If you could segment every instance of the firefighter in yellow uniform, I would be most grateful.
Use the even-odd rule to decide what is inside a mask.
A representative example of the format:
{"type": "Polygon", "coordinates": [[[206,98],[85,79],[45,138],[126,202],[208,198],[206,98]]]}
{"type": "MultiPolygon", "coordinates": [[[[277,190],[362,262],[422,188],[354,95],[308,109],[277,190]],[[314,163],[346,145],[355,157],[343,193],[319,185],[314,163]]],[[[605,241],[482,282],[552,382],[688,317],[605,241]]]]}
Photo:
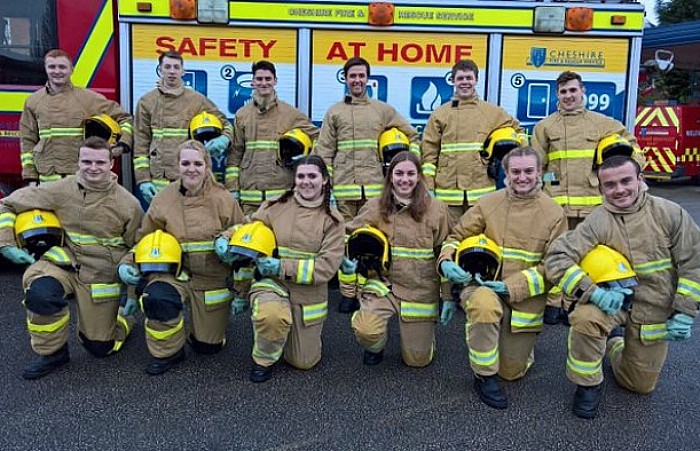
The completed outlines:
{"type": "MultiPolygon", "coordinates": [[[[614,156],[604,161],[598,172],[599,186],[604,198],[603,205],[593,210],[577,228],[556,240],[545,257],[546,277],[578,301],[571,315],[566,368],[567,377],[577,385],[573,407],[574,414],[583,418],[593,418],[597,414],[603,383],[603,359],[607,350],[616,382],[625,389],[646,395],[654,390],[659,379],[668,351],[668,343],[689,339],[693,321],[700,305],[700,230],[689,213],[675,203],[647,194],[639,164],[630,157],[614,156]],[[623,286],[609,287],[593,282],[593,271],[585,272],[583,259],[599,245],[604,245],[622,255],[617,264],[622,263],[634,270],[639,283],[631,290],[623,286]],[[608,335],[617,324],[625,326],[624,336],[608,339],[608,335]],[[625,302],[625,297],[633,293],[631,303],[625,302]]],[[[603,262],[597,260],[593,266],[603,266],[603,262]]]]}
{"type": "MultiPolygon", "coordinates": [[[[333,181],[333,193],[339,211],[347,223],[353,219],[367,200],[380,195],[384,178],[378,146],[381,134],[392,128],[396,128],[410,140],[409,150],[419,155],[419,134],[391,105],[370,98],[367,92],[367,85],[370,75],[370,64],[362,58],[350,58],[343,67],[347,92],[343,101],[331,106],[325,115],[317,144],[314,151],[323,158],[330,171],[333,181]]],[[[341,273],[339,280],[343,299],[339,307],[340,313],[350,313],[360,307],[355,298],[356,276],[344,277],[341,273]]]]}
{"type": "Polygon", "coordinates": [[[146,278],[141,303],[145,316],[146,342],[150,353],[155,359],[146,368],[147,374],[156,375],[166,372],[185,358],[184,344],[187,339],[194,351],[200,354],[213,354],[220,351],[225,343],[226,330],[234,296],[228,286],[229,265],[222,263],[214,252],[214,239],[224,230],[243,221],[243,214],[238,204],[224,187],[214,179],[210,154],[200,141],[190,140],[180,145],[178,152],[179,182],[170,184],[155,197],[144,218],[137,235],[140,240],[159,229],[173,236],[183,251],[181,269],[176,273],[156,273],[144,275],[134,264],[134,254],[130,254],[119,267],[119,273],[125,283],[137,286],[142,276],[146,278]],[[186,331],[183,310],[186,303],[190,309],[189,326],[186,331]]]}
{"type": "Polygon", "coordinates": [[[158,59],[161,77],[156,88],[144,95],[138,102],[135,115],[135,143],[133,161],[135,180],[142,198],[149,204],[157,192],[179,177],[178,164],[178,147],[189,138],[188,131],[192,118],[204,111],[217,117],[223,127],[222,134],[206,143],[206,148],[215,158],[224,156],[233,138],[233,128],[226,118],[211,101],[201,94],[185,86],[182,79],[184,72],[183,57],[175,51],[168,51],[161,54],[158,59]]]}
{"type": "Polygon", "coordinates": [[[411,143],[410,150],[419,155],[419,136],[415,129],[390,105],[370,98],[367,92],[367,85],[370,74],[369,62],[361,58],[350,58],[343,67],[347,92],[344,100],[330,107],[324,118],[319,138],[314,152],[321,156],[328,167],[333,179],[333,192],[340,212],[346,221],[352,220],[366,201],[380,194],[384,177],[377,147],[380,135],[386,130],[396,127],[408,137],[411,143]]]}
{"type": "Polygon", "coordinates": [[[78,150],[84,138],[84,123],[88,118],[103,114],[115,121],[119,127],[119,141],[112,144],[112,153],[115,158],[131,150],[133,143],[133,131],[132,116],[123,110],[120,105],[91,90],[74,86],[71,81],[73,66],[69,55],[63,50],[55,49],[48,52],[44,59],[45,67],[48,80],[46,86],[31,95],[25,103],[20,122],[22,179],[31,183],[53,181],[75,173],[78,168],[78,150]]]}
{"type": "MultiPolygon", "coordinates": [[[[598,188],[598,182],[594,169],[594,154],[600,140],[610,135],[618,135],[632,145],[636,150],[635,158],[643,165],[644,157],[636,144],[636,138],[626,130],[623,124],[614,119],[589,110],[584,105],[585,87],[579,74],[567,70],[560,74],[557,80],[558,111],[539,122],[533,129],[532,147],[544,154],[544,190],[560,205],[564,208],[568,219],[568,226],[571,231],[597,206],[603,202],[598,188]]],[[[560,319],[561,296],[555,295],[549,297],[545,320],[546,324],[557,324],[560,319]]],[[[568,310],[569,301],[565,300],[564,307],[568,310]]],[[[562,314],[561,319],[566,322],[566,315],[562,314]]]]}
{"type": "MultiPolygon", "coordinates": [[[[523,377],[533,362],[535,340],[542,327],[542,318],[547,290],[542,259],[553,240],[567,230],[563,209],[541,191],[541,159],[539,153],[526,146],[509,151],[503,161],[506,177],[506,188],[482,197],[459,221],[443,246],[439,259],[441,273],[453,283],[467,285],[460,293],[461,304],[467,316],[466,334],[470,364],[474,374],[474,387],[481,400],[492,408],[505,409],[508,403],[498,381],[498,376],[506,380],[515,380],[523,377]],[[477,242],[481,251],[501,256],[500,271],[488,270],[497,280],[484,281],[488,274],[470,273],[459,267],[455,258],[461,242],[483,234],[477,242]]],[[[455,301],[445,301],[440,322],[447,325],[456,309],[455,301]]]]}
{"type": "Polygon", "coordinates": [[[448,235],[447,207],[441,202],[428,196],[419,157],[412,153],[405,151],[399,153],[390,161],[381,197],[370,199],[362,208],[358,216],[345,227],[350,236],[348,243],[348,254],[340,271],[348,273],[361,272],[367,279],[362,289],[360,310],[353,314],[351,322],[355,336],[364,349],[363,364],[374,365],[381,361],[388,336],[387,323],[394,315],[399,317],[402,359],[407,366],[424,367],[432,362],[435,351],[435,327],[439,312],[440,278],[436,269],[436,251],[448,235]],[[383,251],[376,259],[366,259],[363,255],[371,254],[373,249],[383,251]],[[378,260],[381,266],[370,263],[378,260]]]}
{"type": "MultiPolygon", "coordinates": [[[[277,247],[277,256],[257,258],[256,265],[260,278],[252,284],[248,298],[251,304],[254,339],[252,354],[253,364],[249,379],[257,384],[271,378],[273,365],[284,355],[285,360],[294,367],[301,369],[310,369],[320,361],[322,356],[322,330],[328,311],[328,283],[341,265],[343,250],[344,222],[336,209],[330,206],[330,181],[328,172],[322,159],[313,154],[300,159],[295,169],[294,187],[276,200],[264,202],[258,211],[251,216],[251,220],[260,221],[273,231],[277,247]]],[[[226,236],[230,236],[234,230],[229,230],[226,236]]]]}
{"type": "Polygon", "coordinates": [[[69,361],[68,339],[70,326],[69,299],[74,298],[77,306],[79,342],[94,356],[104,357],[119,350],[129,334],[133,321],[134,302],[118,313],[121,288],[116,272],[119,261],[135,243],[136,232],[141,221],[142,212],[136,198],[117,183],[117,176],[110,171],[113,163],[108,143],[101,138],[93,137],[84,141],[79,150],[78,173],[55,182],[16,191],[0,202],[0,253],[15,263],[33,263],[22,276],[25,293],[24,304],[27,310],[27,322],[32,348],[40,356],[24,368],[23,377],[30,380],[43,377],[69,361]],[[54,246],[42,255],[38,261],[16,246],[13,234],[15,215],[33,209],[53,210],[65,232],[64,246],[54,246]]]}
{"type": "Polygon", "coordinates": [[[236,112],[234,142],[229,151],[226,173],[226,186],[240,201],[246,215],[253,214],[264,200],[274,200],[286,191],[293,182],[293,169],[278,157],[278,150],[285,141],[279,142],[282,138],[296,140],[295,136],[284,136],[293,129],[303,141],[307,154],[318,134],[318,130],[306,115],[289,104],[279,99],[275,90],[277,84],[276,69],[272,62],[261,60],[252,65],[254,91],[252,101],[236,112]]]}
{"type": "Polygon", "coordinates": [[[493,130],[504,127],[513,127],[518,133],[522,132],[518,121],[501,108],[480,99],[475,89],[478,82],[479,68],[472,60],[461,60],[452,67],[452,75],[455,92],[451,101],[437,108],[431,115],[425,127],[421,147],[423,162],[423,171],[426,177],[428,189],[440,200],[448,205],[451,225],[456,224],[463,213],[484,195],[496,190],[495,178],[489,177],[487,173],[487,161],[481,154],[486,140],[493,130]]]}

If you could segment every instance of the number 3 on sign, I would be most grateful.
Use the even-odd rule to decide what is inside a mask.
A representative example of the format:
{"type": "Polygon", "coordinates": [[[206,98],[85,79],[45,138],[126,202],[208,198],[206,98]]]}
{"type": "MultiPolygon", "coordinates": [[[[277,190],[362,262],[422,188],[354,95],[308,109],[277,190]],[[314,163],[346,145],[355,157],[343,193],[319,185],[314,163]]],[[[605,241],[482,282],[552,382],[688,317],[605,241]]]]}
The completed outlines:
{"type": "Polygon", "coordinates": [[[584,102],[586,103],[589,110],[593,110],[604,111],[608,109],[610,105],[610,98],[609,94],[600,94],[593,93],[584,96],[584,102]]]}

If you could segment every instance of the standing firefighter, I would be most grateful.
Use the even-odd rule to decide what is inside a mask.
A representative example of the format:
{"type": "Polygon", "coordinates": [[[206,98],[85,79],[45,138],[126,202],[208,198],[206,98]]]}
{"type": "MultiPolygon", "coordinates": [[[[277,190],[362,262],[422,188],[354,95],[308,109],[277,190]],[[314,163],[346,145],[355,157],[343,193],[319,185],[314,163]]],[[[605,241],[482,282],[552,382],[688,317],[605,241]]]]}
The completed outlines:
{"type": "MultiPolygon", "coordinates": [[[[391,106],[383,102],[371,99],[366,91],[370,73],[370,64],[362,58],[350,58],[343,67],[347,93],[344,100],[330,107],[325,116],[315,152],[323,158],[333,178],[334,196],[337,201],[338,209],[347,223],[353,219],[367,200],[380,195],[384,178],[379,151],[380,137],[385,131],[395,127],[410,139],[409,149],[413,152],[419,154],[419,136],[415,129],[391,106]]],[[[343,300],[340,305],[340,312],[349,313],[359,308],[356,298],[356,276],[346,277],[340,273],[339,278],[343,300]]]]}
{"type": "MultiPolygon", "coordinates": [[[[594,171],[596,164],[596,156],[602,156],[595,151],[600,140],[612,135],[617,135],[635,149],[635,157],[641,165],[645,159],[636,145],[636,140],[619,121],[587,109],[584,103],[585,87],[579,74],[565,70],[557,79],[558,111],[545,118],[534,127],[532,145],[536,149],[544,154],[544,190],[558,204],[564,208],[568,219],[568,226],[571,231],[597,206],[603,202],[598,188],[598,180],[594,171]]],[[[560,307],[562,299],[560,295],[552,295],[548,300],[548,306],[545,316],[545,323],[554,324],[559,322],[560,307]]],[[[569,300],[563,305],[568,309],[569,300]]]]}
{"type": "MultiPolygon", "coordinates": [[[[485,404],[498,409],[505,409],[508,403],[498,381],[499,376],[506,380],[515,380],[523,377],[534,362],[534,346],[537,335],[542,329],[542,318],[547,290],[544,278],[543,257],[553,240],[566,230],[566,221],[563,210],[541,191],[541,161],[539,153],[528,147],[511,150],[503,160],[506,188],[484,196],[460,220],[443,246],[439,260],[441,273],[453,283],[466,285],[459,296],[467,318],[466,334],[470,364],[474,374],[474,389],[485,404]]],[[[440,321],[447,325],[456,310],[456,301],[445,301],[440,321]]]]}
{"type": "Polygon", "coordinates": [[[274,200],[286,191],[293,182],[293,157],[306,155],[311,149],[313,140],[318,136],[318,129],[313,125],[308,117],[291,105],[279,99],[275,89],[277,83],[276,68],[272,62],[261,60],[252,65],[254,91],[252,101],[237,111],[235,123],[235,140],[229,151],[226,173],[226,186],[240,201],[246,215],[253,214],[264,200],[274,200]],[[293,155],[295,146],[299,148],[297,155],[293,155]]]}
{"type": "Polygon", "coordinates": [[[425,128],[421,147],[423,159],[423,172],[425,173],[428,187],[437,198],[448,204],[451,224],[456,224],[463,213],[484,195],[496,189],[495,175],[487,172],[489,155],[482,155],[488,137],[493,131],[502,127],[512,127],[517,132],[521,132],[519,122],[498,106],[481,100],[475,89],[478,82],[479,68],[473,60],[461,60],[452,67],[452,77],[455,91],[452,100],[436,109],[431,115],[425,128]]]}
{"type": "Polygon", "coordinates": [[[71,81],[73,66],[69,55],[63,50],[55,49],[48,52],[44,58],[45,68],[48,80],[46,86],[31,95],[25,103],[20,125],[22,149],[21,154],[22,176],[25,181],[32,183],[54,181],[75,173],[78,168],[78,150],[82,141],[95,133],[86,133],[85,126],[87,121],[109,122],[118,138],[110,142],[111,152],[115,158],[130,151],[133,144],[132,117],[122,109],[120,105],[91,90],[74,86],[71,81]]]}
{"type": "MultiPolygon", "coordinates": [[[[128,336],[134,322],[132,314],[135,309],[135,301],[129,301],[124,309],[119,309],[121,287],[116,270],[119,261],[135,243],[136,231],[141,221],[142,213],[137,200],[117,183],[117,176],[110,171],[113,162],[108,143],[99,137],[87,138],[79,149],[78,173],[55,182],[16,191],[0,202],[0,253],[14,263],[32,263],[23,276],[23,284],[25,291],[24,305],[27,310],[27,323],[32,349],[40,356],[24,368],[23,377],[27,379],[38,379],[69,362],[68,338],[70,326],[69,299],[75,298],[78,316],[78,334],[80,343],[95,357],[104,357],[119,350],[128,336]],[[24,250],[17,247],[13,231],[15,216],[32,209],[52,210],[65,233],[64,241],[50,248],[36,261],[24,250]]],[[[20,238],[29,229],[23,224],[17,224],[17,234],[20,238]]],[[[30,237],[26,235],[20,241],[24,246],[30,237]]],[[[52,221],[46,221],[47,229],[51,226],[52,221]]]]}
{"type": "Polygon", "coordinates": [[[615,156],[606,160],[598,170],[598,181],[604,200],[603,205],[593,210],[577,228],[556,240],[550,248],[545,260],[547,278],[577,300],[571,314],[566,369],[567,377],[577,385],[573,406],[574,415],[589,419],[596,417],[602,391],[604,355],[608,353],[615,381],[625,389],[646,395],[654,390],[659,379],[668,351],[668,342],[688,340],[700,301],[700,231],[688,212],[675,203],[647,194],[639,164],[631,157],[615,156]],[[604,245],[621,256],[613,259],[589,255],[604,245]],[[614,279],[630,279],[636,272],[637,284],[608,284],[614,279]],[[622,277],[604,278],[600,273],[611,266],[610,272],[623,272],[622,277]],[[618,325],[625,326],[624,337],[607,335],[618,325]]]}
{"type": "Polygon", "coordinates": [[[367,279],[362,291],[360,310],[353,314],[351,322],[355,336],[364,349],[364,364],[373,365],[381,362],[388,335],[388,320],[395,316],[399,318],[402,360],[410,367],[424,367],[432,362],[436,348],[434,331],[439,309],[440,278],[436,269],[436,250],[446,238],[449,231],[446,205],[429,196],[421,171],[419,157],[406,151],[397,154],[389,165],[381,196],[370,200],[346,229],[351,234],[347,244],[348,254],[341,267],[341,272],[350,273],[361,272],[367,279]]]}
{"type": "MultiPolygon", "coordinates": [[[[277,256],[261,256],[255,260],[259,278],[252,284],[248,298],[252,306],[252,318],[254,333],[254,343],[252,353],[253,365],[249,380],[258,383],[266,381],[271,377],[273,366],[282,356],[292,366],[301,369],[310,369],[320,361],[322,356],[322,330],[328,311],[328,283],[340,266],[342,260],[344,227],[342,218],[336,210],[330,206],[330,179],[323,160],[316,155],[300,158],[295,169],[294,187],[275,201],[267,201],[250,217],[254,221],[260,221],[273,232],[277,248],[277,256]]],[[[233,239],[234,250],[239,243],[233,239]]],[[[228,236],[235,232],[229,229],[228,236]]]]}
{"type": "Polygon", "coordinates": [[[224,156],[233,138],[233,127],[211,101],[201,94],[185,86],[182,79],[184,72],[184,64],[182,56],[174,51],[166,51],[158,57],[160,78],[156,88],[144,95],[137,104],[135,126],[135,144],[133,160],[135,179],[142,197],[148,205],[157,192],[179,177],[178,164],[178,147],[190,138],[189,133],[192,119],[203,111],[216,117],[222,126],[222,134],[206,142],[206,147],[213,157],[224,156]]]}
{"type": "Polygon", "coordinates": [[[140,241],[134,253],[127,256],[119,267],[119,274],[123,281],[130,285],[144,284],[141,302],[146,319],[145,323],[146,341],[149,351],[154,359],[146,368],[147,374],[156,375],[166,372],[185,358],[184,344],[187,339],[195,352],[202,354],[215,354],[223,348],[233,295],[227,281],[231,266],[221,262],[214,252],[214,238],[228,228],[243,221],[243,215],[239,206],[224,187],[214,180],[210,155],[201,142],[191,140],[183,143],[177,150],[180,180],[168,186],[156,196],[145,216],[137,235],[140,241]],[[184,312],[185,304],[190,305],[189,326],[185,328],[184,312]]]}

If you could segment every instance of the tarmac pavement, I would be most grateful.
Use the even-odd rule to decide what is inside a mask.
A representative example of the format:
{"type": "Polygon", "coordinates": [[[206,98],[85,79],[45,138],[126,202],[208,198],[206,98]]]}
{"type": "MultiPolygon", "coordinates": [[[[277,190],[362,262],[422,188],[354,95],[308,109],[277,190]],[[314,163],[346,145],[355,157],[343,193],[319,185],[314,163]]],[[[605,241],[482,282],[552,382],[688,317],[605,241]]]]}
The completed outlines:
{"type": "MultiPolygon", "coordinates": [[[[253,331],[247,314],[231,319],[227,346],[218,356],[200,356],[187,349],[187,360],[163,376],[149,377],[143,371],[149,359],[140,324],[121,352],[105,359],[94,359],[76,341],[75,327],[70,338],[71,363],[41,380],[26,381],[21,378],[21,368],[32,359],[21,303],[21,269],[2,267],[0,271],[0,414],[0,451],[21,450],[456,450],[700,450],[700,369],[697,365],[700,329],[697,325],[689,342],[671,344],[669,356],[656,392],[646,396],[630,393],[615,385],[607,360],[603,403],[598,417],[590,421],[579,419],[570,412],[574,386],[565,378],[566,330],[564,326],[546,326],[537,342],[536,362],[522,381],[502,383],[511,407],[501,412],[481,404],[473,391],[464,338],[464,316],[460,313],[448,327],[438,327],[436,359],[427,369],[410,369],[401,363],[398,330],[394,321],[384,362],[373,368],[361,365],[362,351],[352,336],[348,316],[336,313],[337,299],[333,299],[324,331],[324,358],[317,368],[304,372],[279,363],[271,380],[259,385],[248,381],[253,331]]],[[[667,185],[653,187],[652,192],[683,204],[700,222],[700,187],[667,185]]]]}

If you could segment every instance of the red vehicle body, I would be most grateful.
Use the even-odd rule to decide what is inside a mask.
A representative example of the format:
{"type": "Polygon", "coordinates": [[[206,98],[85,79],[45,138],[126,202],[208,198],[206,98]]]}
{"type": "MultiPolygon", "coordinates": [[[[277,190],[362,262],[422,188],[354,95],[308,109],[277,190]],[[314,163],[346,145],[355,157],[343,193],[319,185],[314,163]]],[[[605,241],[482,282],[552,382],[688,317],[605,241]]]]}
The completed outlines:
{"type": "Polygon", "coordinates": [[[115,101],[119,101],[118,42],[114,37],[116,6],[113,0],[88,1],[80,0],[19,0],[15,1],[4,1],[0,7],[0,196],[23,185],[21,177],[19,122],[24,103],[29,95],[43,86],[46,80],[43,62],[44,53],[53,48],[63,48],[73,57],[74,70],[72,81],[77,86],[88,87],[115,101]]]}
{"type": "Polygon", "coordinates": [[[645,170],[645,178],[668,180],[681,178],[686,179],[700,180],[700,106],[690,105],[678,106],[644,106],[638,108],[635,124],[635,135],[647,158],[647,166],[645,170]]]}

